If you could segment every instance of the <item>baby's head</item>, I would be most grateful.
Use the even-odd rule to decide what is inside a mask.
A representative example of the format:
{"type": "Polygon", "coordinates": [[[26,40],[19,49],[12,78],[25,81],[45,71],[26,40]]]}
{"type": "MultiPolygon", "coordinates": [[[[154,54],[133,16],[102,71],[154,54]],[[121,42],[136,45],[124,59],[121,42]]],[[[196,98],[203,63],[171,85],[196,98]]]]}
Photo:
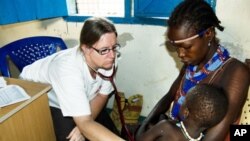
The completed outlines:
{"type": "Polygon", "coordinates": [[[208,128],[209,128],[215,125],[221,121],[224,117],[227,112],[228,104],[227,96],[223,90],[214,86],[207,84],[199,84],[194,87],[188,91],[185,101],[183,105],[182,110],[184,110],[188,111],[188,118],[192,118],[199,127],[208,128]]]}

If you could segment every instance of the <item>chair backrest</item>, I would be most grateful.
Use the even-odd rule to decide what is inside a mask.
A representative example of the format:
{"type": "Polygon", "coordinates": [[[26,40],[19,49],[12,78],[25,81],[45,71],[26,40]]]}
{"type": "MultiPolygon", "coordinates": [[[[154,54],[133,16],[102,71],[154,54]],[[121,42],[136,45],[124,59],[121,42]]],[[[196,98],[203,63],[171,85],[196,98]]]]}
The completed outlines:
{"type": "Polygon", "coordinates": [[[242,110],[240,121],[240,124],[243,125],[250,125],[250,90],[249,90],[247,99],[246,100],[246,101],[242,110]]]}
{"type": "MultiPolygon", "coordinates": [[[[245,125],[250,125],[250,86],[249,88],[248,95],[245,103],[243,107],[240,120],[240,124],[245,125]]],[[[249,69],[250,69],[250,59],[246,59],[245,62],[249,69]]]]}
{"type": "Polygon", "coordinates": [[[58,37],[44,36],[35,36],[33,37],[29,37],[17,40],[10,43],[0,48],[0,67],[2,75],[6,77],[10,77],[11,76],[9,68],[8,60],[8,56],[11,60],[16,66],[20,72],[21,72],[24,67],[40,59],[50,55],[58,51],[58,49],[63,50],[68,48],[62,39],[58,37]]]}

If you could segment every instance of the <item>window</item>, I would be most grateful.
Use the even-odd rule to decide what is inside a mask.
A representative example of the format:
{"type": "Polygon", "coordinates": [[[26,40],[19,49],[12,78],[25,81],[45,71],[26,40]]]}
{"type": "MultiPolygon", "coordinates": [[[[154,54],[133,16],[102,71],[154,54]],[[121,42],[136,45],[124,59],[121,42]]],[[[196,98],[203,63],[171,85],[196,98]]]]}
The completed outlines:
{"type": "Polygon", "coordinates": [[[56,17],[67,16],[67,14],[66,1],[64,0],[1,0],[0,3],[0,25],[15,23],[40,19],[56,17]]]}
{"type": "MultiPolygon", "coordinates": [[[[69,11],[69,16],[65,19],[71,21],[82,21],[91,16],[103,16],[107,17],[116,23],[142,24],[161,25],[166,25],[166,19],[168,18],[175,7],[177,5],[184,0],[66,0],[70,3],[68,7],[69,11]]],[[[216,4],[216,0],[205,0],[215,9],[216,4]]]]}
{"type": "Polygon", "coordinates": [[[124,9],[125,5],[124,4],[124,0],[76,0],[76,4],[77,14],[85,16],[98,16],[115,17],[124,17],[125,10],[124,9]]]}
{"type": "Polygon", "coordinates": [[[142,17],[152,17],[165,18],[169,17],[169,16],[176,5],[177,5],[183,0],[135,0],[135,16],[142,17]]]}
{"type": "Polygon", "coordinates": [[[101,16],[108,17],[113,21],[116,23],[131,23],[131,1],[133,0],[67,0],[68,12],[69,16],[64,19],[68,21],[81,22],[83,21],[90,16],[101,16]]]}

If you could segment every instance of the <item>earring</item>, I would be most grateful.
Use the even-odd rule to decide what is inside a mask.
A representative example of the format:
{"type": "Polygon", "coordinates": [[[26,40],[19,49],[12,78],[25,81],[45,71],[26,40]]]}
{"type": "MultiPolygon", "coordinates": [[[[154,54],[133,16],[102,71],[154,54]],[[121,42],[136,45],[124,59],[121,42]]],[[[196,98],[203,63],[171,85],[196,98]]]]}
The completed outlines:
{"type": "Polygon", "coordinates": [[[211,40],[209,40],[208,45],[209,48],[211,45],[211,40]]]}
{"type": "Polygon", "coordinates": [[[187,107],[184,113],[184,118],[187,119],[189,115],[189,109],[187,107]]]}
{"type": "Polygon", "coordinates": [[[181,113],[180,116],[181,121],[183,121],[187,119],[189,115],[189,111],[187,107],[185,107],[181,113]]]}

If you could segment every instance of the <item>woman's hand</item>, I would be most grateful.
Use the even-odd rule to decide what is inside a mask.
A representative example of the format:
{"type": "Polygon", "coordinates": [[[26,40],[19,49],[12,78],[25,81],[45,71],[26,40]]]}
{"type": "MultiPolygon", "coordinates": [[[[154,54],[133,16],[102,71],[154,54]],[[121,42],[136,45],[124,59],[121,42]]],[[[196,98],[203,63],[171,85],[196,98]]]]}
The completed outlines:
{"type": "Polygon", "coordinates": [[[83,135],[81,133],[77,126],[70,132],[70,133],[67,137],[68,140],[69,138],[69,141],[85,141],[85,139],[83,135]]]}

